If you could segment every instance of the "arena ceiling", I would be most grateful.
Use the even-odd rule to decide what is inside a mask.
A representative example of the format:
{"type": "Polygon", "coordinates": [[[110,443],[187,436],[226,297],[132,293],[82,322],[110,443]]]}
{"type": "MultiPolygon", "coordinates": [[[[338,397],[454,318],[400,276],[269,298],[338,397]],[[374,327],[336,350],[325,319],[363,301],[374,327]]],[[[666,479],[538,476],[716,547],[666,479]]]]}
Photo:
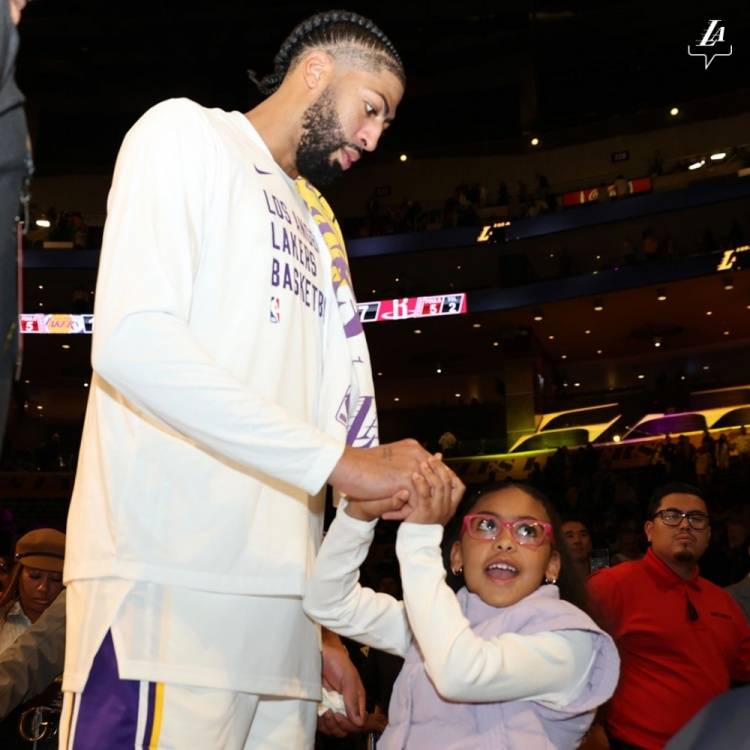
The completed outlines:
{"type": "MultiPolygon", "coordinates": [[[[347,7],[372,17],[390,34],[405,61],[410,82],[397,122],[380,150],[458,153],[463,149],[512,149],[522,147],[527,133],[565,130],[569,140],[592,138],[615,125],[620,130],[637,127],[654,127],[664,120],[662,108],[687,100],[706,100],[703,116],[716,117],[715,97],[747,87],[745,71],[750,68],[750,11],[745,1],[723,3],[721,13],[733,54],[705,69],[701,59],[688,57],[687,46],[700,35],[717,10],[707,4],[656,3],[637,0],[547,2],[391,2],[349,2],[347,7]],[[641,115],[654,110],[653,121],[641,115]]],[[[267,71],[280,43],[295,23],[321,8],[319,4],[281,0],[267,5],[246,0],[132,2],[125,0],[31,0],[22,20],[18,79],[27,94],[39,174],[110,169],[123,132],[146,108],[167,97],[188,96],[207,106],[246,110],[257,100],[245,70],[267,71]]]]}

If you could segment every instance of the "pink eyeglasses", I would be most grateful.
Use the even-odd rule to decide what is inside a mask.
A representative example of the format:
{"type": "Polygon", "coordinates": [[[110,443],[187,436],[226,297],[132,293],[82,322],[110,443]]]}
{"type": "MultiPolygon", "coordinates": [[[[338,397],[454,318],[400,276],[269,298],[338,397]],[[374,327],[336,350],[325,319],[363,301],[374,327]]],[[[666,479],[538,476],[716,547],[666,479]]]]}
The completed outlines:
{"type": "Polygon", "coordinates": [[[493,515],[485,513],[477,513],[464,516],[460,533],[466,532],[474,539],[482,541],[494,541],[500,536],[503,528],[508,528],[514,540],[520,545],[538,547],[547,539],[554,544],[554,538],[551,524],[532,518],[523,518],[512,521],[503,520],[493,515]]]}

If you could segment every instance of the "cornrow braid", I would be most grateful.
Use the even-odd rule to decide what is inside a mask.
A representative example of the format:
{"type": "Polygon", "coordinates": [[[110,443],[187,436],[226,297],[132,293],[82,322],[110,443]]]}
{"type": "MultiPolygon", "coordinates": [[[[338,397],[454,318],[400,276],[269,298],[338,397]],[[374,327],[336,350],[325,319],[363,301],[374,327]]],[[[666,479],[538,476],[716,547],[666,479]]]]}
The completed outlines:
{"type": "Polygon", "coordinates": [[[400,56],[389,38],[370,20],[356,13],[344,10],[333,10],[317,14],[303,21],[296,26],[282,44],[274,59],[274,71],[259,79],[253,71],[248,71],[249,77],[263,95],[269,95],[279,87],[287,72],[304,51],[316,47],[334,47],[346,44],[357,46],[373,53],[382,59],[383,63],[404,83],[405,77],[403,63],[400,56]]]}

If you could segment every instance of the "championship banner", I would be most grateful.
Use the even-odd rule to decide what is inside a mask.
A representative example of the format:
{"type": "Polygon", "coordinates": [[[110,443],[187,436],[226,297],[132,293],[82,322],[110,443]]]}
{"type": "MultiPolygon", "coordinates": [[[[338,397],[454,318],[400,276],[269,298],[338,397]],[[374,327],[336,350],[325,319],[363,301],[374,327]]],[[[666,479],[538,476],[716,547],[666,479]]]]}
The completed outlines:
{"type": "Polygon", "coordinates": [[[431,296],[410,297],[358,303],[361,323],[378,322],[440,316],[466,314],[468,310],[466,293],[457,293],[431,296]]]}

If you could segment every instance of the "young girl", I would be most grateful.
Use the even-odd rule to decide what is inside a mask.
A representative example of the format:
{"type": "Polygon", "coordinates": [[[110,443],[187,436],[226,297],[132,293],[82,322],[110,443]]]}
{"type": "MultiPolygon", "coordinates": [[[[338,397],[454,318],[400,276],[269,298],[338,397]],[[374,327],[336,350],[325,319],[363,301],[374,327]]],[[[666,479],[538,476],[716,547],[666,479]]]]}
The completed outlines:
{"type": "Polygon", "coordinates": [[[534,489],[517,484],[491,488],[473,498],[450,554],[453,575],[462,575],[466,585],[456,594],[447,586],[440,546],[444,525],[454,513],[457,499],[451,499],[451,477],[438,461],[422,466],[423,477],[413,475],[417,494],[413,509],[398,529],[396,549],[403,583],[404,602],[359,586],[358,569],[367,555],[377,517],[390,509],[386,501],[342,503],[321,548],[304,602],[306,612],[327,628],[383,651],[405,656],[404,666],[396,681],[389,709],[389,724],[378,743],[378,750],[490,750],[531,750],[575,748],[593,720],[595,709],[612,695],[619,676],[619,659],[613,642],[582,610],[563,598],[571,588],[567,577],[574,571],[560,564],[566,557],[560,538],[557,518],[547,499],[534,489]]]}

